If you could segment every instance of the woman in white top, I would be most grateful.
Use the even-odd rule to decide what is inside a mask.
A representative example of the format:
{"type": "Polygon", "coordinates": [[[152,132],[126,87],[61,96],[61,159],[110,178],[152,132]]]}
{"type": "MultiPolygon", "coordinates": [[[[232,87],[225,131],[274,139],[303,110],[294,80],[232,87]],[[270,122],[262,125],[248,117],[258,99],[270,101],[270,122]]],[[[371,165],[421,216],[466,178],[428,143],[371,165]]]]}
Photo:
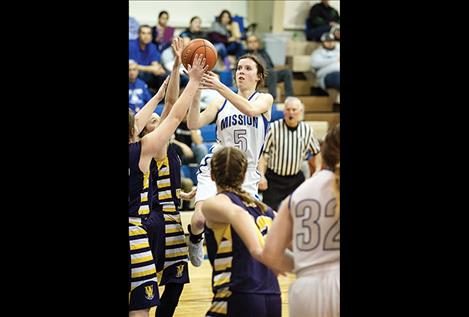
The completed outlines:
{"type": "Polygon", "coordinates": [[[340,229],[339,211],[340,202],[338,179],[335,173],[335,169],[340,160],[340,126],[338,125],[327,134],[321,151],[322,159],[322,169],[306,181],[293,192],[291,196],[284,200],[272,225],[260,260],[273,269],[281,271],[292,271],[296,273],[297,279],[291,286],[289,290],[289,316],[307,316],[312,317],[340,315],[340,229]],[[293,257],[284,252],[292,244],[293,257]]]}
{"type": "Polygon", "coordinates": [[[216,132],[217,142],[200,163],[197,179],[198,183],[195,201],[195,211],[191,219],[190,231],[189,252],[191,263],[195,266],[200,266],[203,260],[202,235],[204,228],[205,220],[201,212],[203,200],[216,195],[216,186],[210,175],[210,160],[213,153],[223,146],[234,146],[245,152],[248,162],[248,166],[245,180],[242,186],[244,191],[257,198],[258,186],[260,175],[257,170],[258,161],[263,147],[266,134],[270,120],[273,97],[267,93],[260,93],[256,90],[263,82],[265,78],[265,67],[255,56],[249,55],[241,56],[236,65],[235,81],[238,89],[237,93],[233,92],[230,88],[225,85],[211,72],[205,73],[201,83],[202,88],[215,89],[222,97],[211,102],[201,114],[199,110],[199,96],[195,97],[188,114],[187,125],[190,129],[197,129],[216,121],[216,132]]]}

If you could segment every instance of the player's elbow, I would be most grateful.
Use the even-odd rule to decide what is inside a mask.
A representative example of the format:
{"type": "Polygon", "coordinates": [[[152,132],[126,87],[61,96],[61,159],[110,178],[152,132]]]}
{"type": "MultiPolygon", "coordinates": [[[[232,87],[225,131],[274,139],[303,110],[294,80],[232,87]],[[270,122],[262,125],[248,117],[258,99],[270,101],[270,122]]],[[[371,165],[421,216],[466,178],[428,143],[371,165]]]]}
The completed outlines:
{"type": "Polygon", "coordinates": [[[264,248],[262,253],[260,257],[261,259],[260,261],[266,265],[270,266],[274,266],[276,257],[274,256],[273,252],[269,251],[269,250],[264,248]]]}
{"type": "Polygon", "coordinates": [[[252,257],[254,257],[257,261],[261,262],[263,261],[262,256],[262,248],[259,246],[254,246],[250,248],[249,251],[252,257]]]}
{"type": "Polygon", "coordinates": [[[198,129],[196,122],[192,121],[187,121],[187,125],[188,129],[193,130],[198,129]]]}
{"type": "Polygon", "coordinates": [[[254,110],[256,109],[249,107],[251,108],[249,108],[242,112],[246,115],[250,117],[256,116],[258,113],[254,110]]]}

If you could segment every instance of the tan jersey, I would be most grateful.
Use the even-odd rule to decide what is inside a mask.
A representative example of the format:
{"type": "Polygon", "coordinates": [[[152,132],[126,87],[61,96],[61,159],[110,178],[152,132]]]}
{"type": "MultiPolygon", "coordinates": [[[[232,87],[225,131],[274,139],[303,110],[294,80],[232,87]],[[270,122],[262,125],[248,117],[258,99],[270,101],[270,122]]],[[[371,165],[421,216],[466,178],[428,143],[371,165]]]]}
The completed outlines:
{"type": "Polygon", "coordinates": [[[292,237],[295,271],[326,263],[339,261],[340,257],[340,225],[338,217],[336,215],[336,200],[334,187],[335,177],[334,173],[328,170],[321,170],[310,178],[297,188],[291,196],[289,203],[289,207],[293,222],[293,237],[292,237]]]}

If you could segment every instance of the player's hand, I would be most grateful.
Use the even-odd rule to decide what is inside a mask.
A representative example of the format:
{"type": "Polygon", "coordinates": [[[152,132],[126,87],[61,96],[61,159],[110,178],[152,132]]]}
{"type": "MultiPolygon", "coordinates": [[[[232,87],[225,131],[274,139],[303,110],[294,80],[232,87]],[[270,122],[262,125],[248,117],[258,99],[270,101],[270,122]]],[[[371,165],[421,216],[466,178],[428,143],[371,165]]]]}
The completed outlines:
{"type": "Polygon", "coordinates": [[[270,268],[272,272],[273,272],[276,277],[278,277],[278,275],[285,276],[286,278],[287,274],[285,272],[277,270],[277,269],[270,268]]]}
{"type": "Polygon", "coordinates": [[[267,190],[268,186],[268,182],[266,178],[264,177],[266,176],[261,176],[260,182],[259,183],[258,188],[260,191],[264,191],[267,190]]]}
{"type": "Polygon", "coordinates": [[[196,186],[193,190],[188,193],[182,192],[181,190],[180,196],[182,200],[191,200],[195,195],[197,190],[196,186]]]}
{"type": "Polygon", "coordinates": [[[204,74],[202,80],[201,84],[201,88],[206,89],[212,89],[217,90],[217,91],[223,87],[223,85],[220,81],[216,75],[216,74],[211,71],[208,71],[208,72],[204,74]]]}
{"type": "Polygon", "coordinates": [[[167,86],[169,82],[170,76],[167,76],[163,83],[160,87],[157,93],[156,94],[157,98],[161,100],[164,98],[166,91],[167,86]]]}
{"type": "Polygon", "coordinates": [[[173,39],[172,44],[171,46],[175,57],[174,66],[175,64],[178,68],[182,61],[182,52],[184,48],[183,40],[181,37],[177,37],[173,39]]]}
{"type": "Polygon", "coordinates": [[[205,64],[206,60],[203,56],[203,55],[196,54],[193,60],[193,61],[192,65],[188,64],[188,74],[191,80],[195,80],[200,82],[202,79],[203,74],[207,71],[208,67],[209,66],[205,64]]]}

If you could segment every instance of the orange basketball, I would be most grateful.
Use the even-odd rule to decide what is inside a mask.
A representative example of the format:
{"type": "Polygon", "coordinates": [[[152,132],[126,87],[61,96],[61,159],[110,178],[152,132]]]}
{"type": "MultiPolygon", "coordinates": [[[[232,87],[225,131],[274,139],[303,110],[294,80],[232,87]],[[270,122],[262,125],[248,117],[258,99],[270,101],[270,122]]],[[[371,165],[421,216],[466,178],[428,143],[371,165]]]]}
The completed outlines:
{"type": "Polygon", "coordinates": [[[216,49],[211,42],[204,39],[195,39],[190,41],[187,46],[183,49],[182,56],[182,62],[185,68],[188,69],[188,65],[192,65],[194,58],[196,54],[202,54],[206,59],[206,65],[208,65],[208,70],[212,70],[216,63],[218,58],[216,49]]]}

